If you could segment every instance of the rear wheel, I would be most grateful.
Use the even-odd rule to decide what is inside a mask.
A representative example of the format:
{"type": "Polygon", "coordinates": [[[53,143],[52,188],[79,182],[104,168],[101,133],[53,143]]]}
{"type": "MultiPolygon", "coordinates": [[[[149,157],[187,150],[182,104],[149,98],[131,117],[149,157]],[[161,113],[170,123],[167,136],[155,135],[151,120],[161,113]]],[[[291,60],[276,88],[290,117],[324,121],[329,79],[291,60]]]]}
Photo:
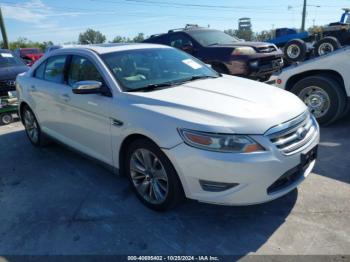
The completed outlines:
{"type": "Polygon", "coordinates": [[[4,113],[0,115],[0,124],[3,125],[7,125],[13,122],[13,118],[11,114],[7,113],[4,113]]]}
{"type": "Polygon", "coordinates": [[[26,132],[27,136],[32,144],[37,147],[45,146],[48,142],[48,140],[42,132],[40,127],[34,114],[31,109],[27,106],[24,106],[22,113],[22,117],[26,132]]]}
{"type": "Polygon", "coordinates": [[[341,45],[337,38],[333,37],[325,37],[316,43],[315,48],[315,53],[317,56],[321,56],[329,53],[341,48],[341,45]]]}
{"type": "Polygon", "coordinates": [[[133,187],[133,188],[141,202],[150,208],[159,211],[163,211],[175,206],[184,198],[182,186],[177,174],[170,161],[157,145],[146,139],[139,139],[131,143],[127,152],[125,169],[133,187]]]}
{"type": "Polygon", "coordinates": [[[296,83],[291,90],[295,94],[308,106],[310,110],[314,115],[320,124],[324,125],[328,125],[338,119],[345,109],[346,103],[346,96],[345,92],[339,83],[333,79],[328,77],[320,76],[311,76],[303,79],[296,83]]]}
{"type": "Polygon", "coordinates": [[[303,40],[299,39],[294,39],[286,43],[283,49],[284,55],[287,61],[292,62],[300,62],[305,60],[307,51],[307,48],[306,44],[303,40]]]}

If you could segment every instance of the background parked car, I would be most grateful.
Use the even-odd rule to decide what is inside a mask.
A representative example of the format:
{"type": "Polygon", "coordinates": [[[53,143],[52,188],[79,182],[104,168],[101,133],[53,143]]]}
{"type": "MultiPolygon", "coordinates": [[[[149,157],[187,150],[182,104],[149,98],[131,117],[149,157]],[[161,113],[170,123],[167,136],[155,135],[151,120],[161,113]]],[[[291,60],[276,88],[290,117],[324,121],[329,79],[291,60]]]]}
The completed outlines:
{"type": "Polygon", "coordinates": [[[3,96],[7,96],[8,91],[14,91],[15,89],[15,82],[16,76],[20,73],[27,71],[29,69],[23,62],[23,61],[16,56],[9,50],[4,49],[0,49],[0,97],[3,96]]]}
{"type": "Polygon", "coordinates": [[[265,80],[273,73],[280,70],[283,66],[282,52],[273,44],[258,42],[244,42],[221,31],[217,30],[190,25],[188,25],[184,28],[169,30],[168,33],[156,35],[154,35],[144,41],[147,43],[155,43],[168,45],[182,50],[198,58],[204,62],[211,65],[213,69],[221,73],[242,76],[254,79],[265,80]]]}
{"type": "Polygon", "coordinates": [[[15,50],[15,54],[21,58],[22,58],[25,63],[29,66],[32,66],[35,62],[36,61],[40,59],[44,54],[39,48],[19,48],[15,50]]]}

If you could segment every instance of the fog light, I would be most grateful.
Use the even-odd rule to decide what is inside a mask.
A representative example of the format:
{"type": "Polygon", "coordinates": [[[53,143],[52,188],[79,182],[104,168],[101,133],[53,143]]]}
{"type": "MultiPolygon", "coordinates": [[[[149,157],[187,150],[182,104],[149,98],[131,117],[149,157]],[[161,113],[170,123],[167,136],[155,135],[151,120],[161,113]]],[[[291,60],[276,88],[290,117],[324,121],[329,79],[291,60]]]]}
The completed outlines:
{"type": "Polygon", "coordinates": [[[199,182],[201,186],[204,191],[217,192],[221,192],[230,189],[239,185],[238,183],[228,183],[214,182],[210,181],[200,180],[199,182]]]}

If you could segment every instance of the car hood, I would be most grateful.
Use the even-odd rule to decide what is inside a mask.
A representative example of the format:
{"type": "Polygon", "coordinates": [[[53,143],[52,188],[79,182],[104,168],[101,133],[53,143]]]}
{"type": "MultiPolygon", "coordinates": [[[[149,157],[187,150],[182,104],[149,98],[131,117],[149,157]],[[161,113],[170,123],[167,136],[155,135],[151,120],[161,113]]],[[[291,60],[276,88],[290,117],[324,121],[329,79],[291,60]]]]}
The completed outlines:
{"type": "Polygon", "coordinates": [[[241,41],[243,42],[235,42],[231,44],[219,44],[211,46],[209,47],[222,48],[227,48],[246,47],[251,47],[258,51],[265,50],[268,48],[272,48],[269,52],[277,51],[273,44],[269,43],[261,42],[245,42],[241,41]],[[273,49],[275,50],[272,50],[273,49]]]}
{"type": "Polygon", "coordinates": [[[296,96],[288,92],[269,85],[237,77],[225,75],[219,78],[193,81],[182,85],[164,89],[147,92],[138,92],[128,93],[131,99],[136,99],[133,104],[148,110],[177,119],[180,123],[181,127],[194,129],[211,132],[222,132],[246,134],[263,134],[270,128],[277,125],[292,119],[305,112],[306,107],[302,101],[296,96]]]}
{"type": "Polygon", "coordinates": [[[23,65],[24,66],[18,66],[4,67],[0,67],[0,80],[15,80],[17,75],[24,72],[28,71],[29,68],[27,66],[23,65]]]}

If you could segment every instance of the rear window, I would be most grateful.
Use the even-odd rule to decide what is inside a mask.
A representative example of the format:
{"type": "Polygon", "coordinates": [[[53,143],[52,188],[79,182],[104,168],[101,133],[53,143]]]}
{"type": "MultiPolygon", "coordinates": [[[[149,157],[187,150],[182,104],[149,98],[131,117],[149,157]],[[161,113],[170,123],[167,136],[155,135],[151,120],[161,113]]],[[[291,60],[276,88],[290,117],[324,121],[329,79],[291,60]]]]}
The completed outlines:
{"type": "Polygon", "coordinates": [[[199,43],[204,46],[210,46],[220,44],[231,44],[240,41],[237,37],[233,37],[221,31],[217,30],[196,30],[194,31],[188,31],[188,34],[192,36],[199,43]]]}

